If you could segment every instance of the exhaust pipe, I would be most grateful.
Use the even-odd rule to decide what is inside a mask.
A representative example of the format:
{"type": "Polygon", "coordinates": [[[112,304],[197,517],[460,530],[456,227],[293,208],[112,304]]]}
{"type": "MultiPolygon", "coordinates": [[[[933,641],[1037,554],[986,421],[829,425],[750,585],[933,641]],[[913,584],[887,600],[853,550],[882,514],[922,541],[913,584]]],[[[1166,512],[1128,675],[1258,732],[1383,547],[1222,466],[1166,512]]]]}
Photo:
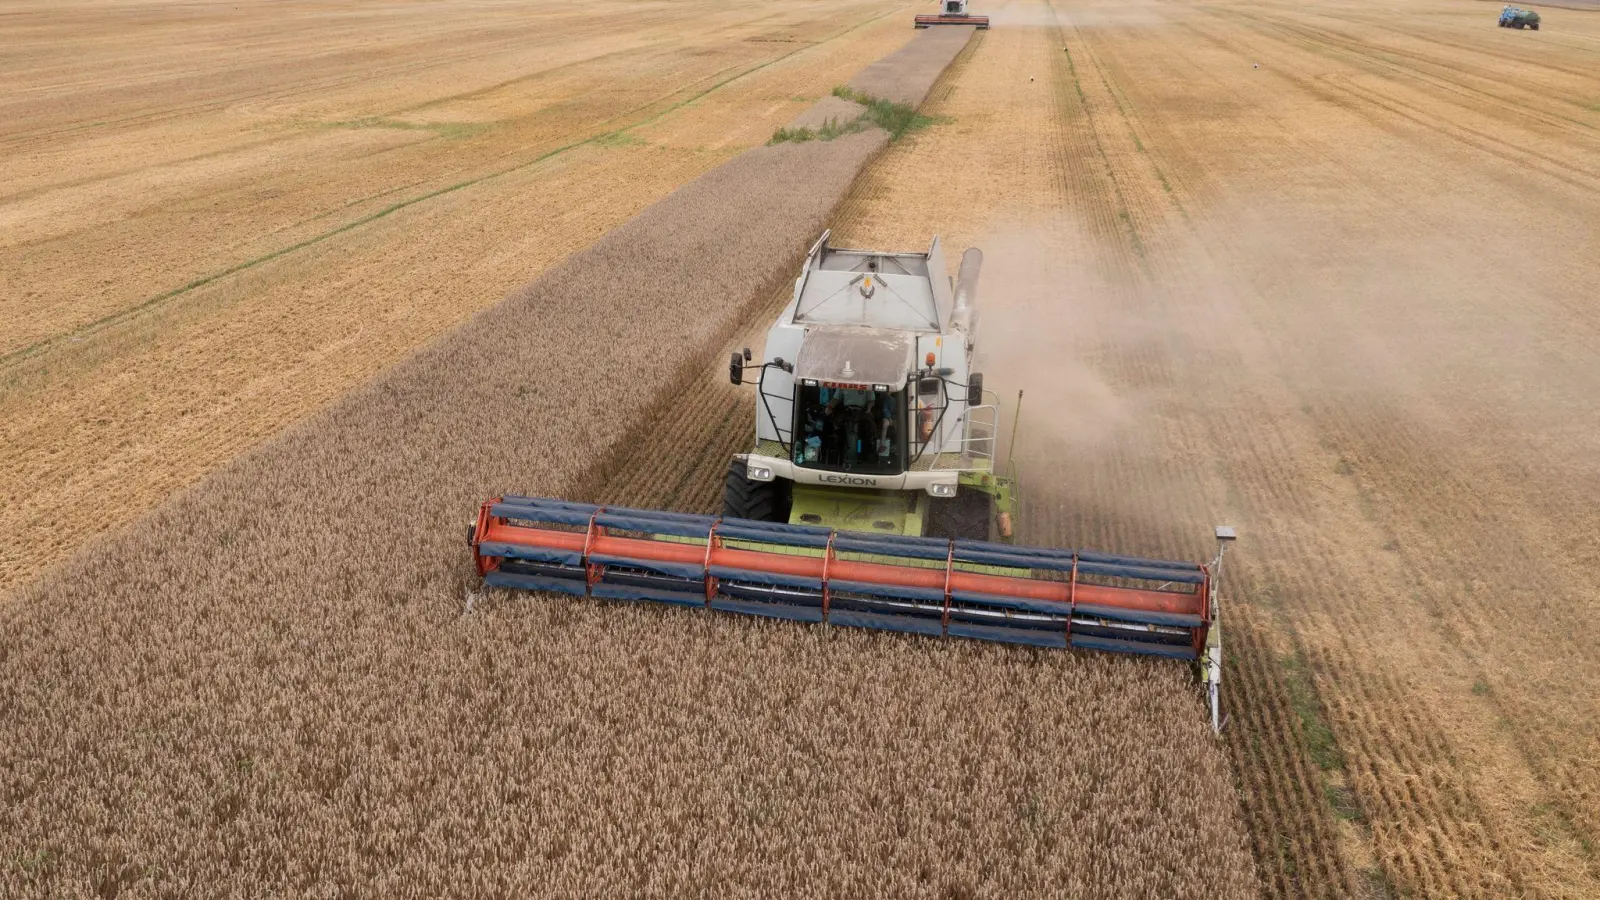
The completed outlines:
{"type": "Polygon", "coordinates": [[[975,334],[978,322],[978,316],[975,308],[976,288],[983,260],[982,251],[975,247],[965,250],[958,273],[954,296],[954,306],[952,312],[952,326],[970,335],[975,334]]]}

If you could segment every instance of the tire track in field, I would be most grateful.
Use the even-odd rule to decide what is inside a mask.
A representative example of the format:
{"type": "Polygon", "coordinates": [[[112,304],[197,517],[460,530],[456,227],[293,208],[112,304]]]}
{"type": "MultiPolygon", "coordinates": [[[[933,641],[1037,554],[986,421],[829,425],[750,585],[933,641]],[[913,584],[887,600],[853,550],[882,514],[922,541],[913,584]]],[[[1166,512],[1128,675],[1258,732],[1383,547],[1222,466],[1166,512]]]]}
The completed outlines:
{"type": "MultiPolygon", "coordinates": [[[[1059,150],[1070,155],[1060,167],[1079,176],[1063,196],[1075,219],[1098,221],[1099,250],[1113,250],[1111,281],[1102,289],[1116,293],[1125,315],[1159,317],[1171,312],[1150,285],[1169,276],[1173,252],[1166,238],[1166,222],[1187,215],[1170,191],[1159,163],[1151,158],[1136,119],[1118,91],[1096,45],[1103,35],[1087,33],[1051,4],[1051,16],[1062,53],[1057,59],[1057,81],[1072,91],[1057,91],[1060,98],[1076,97],[1087,136],[1066,142],[1059,150]],[[1089,174],[1105,185],[1098,190],[1082,190],[1089,174]],[[1093,168],[1086,171],[1072,156],[1084,156],[1095,161],[1093,168]]],[[[1169,514],[1132,516],[1112,510],[1092,518],[1078,517],[1071,532],[1042,523],[1041,540],[1114,547],[1124,551],[1183,558],[1196,554],[1193,536],[1184,523],[1203,515],[1204,499],[1192,490],[1183,490],[1164,498],[1169,514]]],[[[1180,376],[1159,342],[1130,334],[1120,345],[1106,346],[1095,367],[1114,385],[1136,393],[1167,390],[1180,376]]],[[[1149,483],[1182,484],[1181,466],[1142,460],[1136,465],[1109,465],[1099,477],[1110,479],[1092,491],[1073,491],[1068,505],[1079,506],[1095,497],[1149,498],[1133,505],[1152,510],[1149,483]]],[[[1121,436],[1115,455],[1128,460],[1140,459],[1140,439],[1121,436]]],[[[1043,481],[1067,483],[1074,473],[1064,466],[1043,481]]]]}
{"type": "MultiPolygon", "coordinates": [[[[1302,22],[1276,13],[1234,13],[1275,22],[1331,47],[1368,60],[1393,72],[1406,73],[1444,92],[1483,100],[1506,115],[1507,120],[1528,119],[1571,133],[1600,132],[1600,127],[1536,104],[1544,104],[1548,94],[1527,91],[1507,93],[1492,89],[1509,84],[1507,80],[1477,73],[1497,71],[1492,67],[1479,67],[1474,64],[1486,58],[1489,62],[1536,66],[1576,77],[1585,77],[1593,74],[1549,64],[1548,59],[1520,59],[1490,52],[1484,45],[1451,44],[1441,41],[1431,32],[1425,37],[1409,33],[1398,36],[1400,40],[1425,41],[1422,48],[1367,41],[1337,27],[1350,22],[1311,12],[1302,22]],[[1448,46],[1460,52],[1444,58],[1427,53],[1425,48],[1436,45],[1448,46]],[[1466,59],[1464,54],[1471,54],[1479,59],[1466,59]]],[[[1578,105],[1573,101],[1560,100],[1566,106],[1578,105]]]]}
{"type": "Polygon", "coordinates": [[[1139,206],[1148,220],[1137,230],[1144,235],[1173,220],[1173,214],[1186,225],[1191,225],[1189,211],[1174,190],[1152,142],[1144,118],[1133,113],[1134,107],[1125,90],[1122,73],[1104,61],[1104,47],[1096,49],[1097,40],[1107,45],[1117,39],[1116,31],[1098,35],[1094,41],[1090,39],[1075,25],[1073,31],[1089,64],[1088,69],[1116,113],[1117,130],[1124,136],[1121,142],[1131,144],[1136,155],[1128,156],[1124,151],[1123,182],[1138,185],[1139,206]],[[1152,178],[1163,189],[1159,193],[1153,190],[1152,178]]]}
{"type": "MultiPolygon", "coordinates": [[[[1351,39],[1334,29],[1316,27],[1306,23],[1296,24],[1282,17],[1234,13],[1300,37],[1308,48],[1314,48],[1327,57],[1349,61],[1358,68],[1389,78],[1400,76],[1430,88],[1434,96],[1443,99],[1456,99],[1458,107],[1516,125],[1533,122],[1572,137],[1590,138],[1600,129],[1582,120],[1530,106],[1526,94],[1519,98],[1506,96],[1468,83],[1465,79],[1471,74],[1460,67],[1436,61],[1422,54],[1391,47],[1378,47],[1351,39]],[[1445,70],[1443,74],[1428,67],[1445,70]],[[1396,55],[1410,62],[1394,59],[1396,55]]],[[[1563,160],[1499,140],[1480,130],[1457,125],[1481,141],[1495,142],[1560,166],[1563,160]]],[[[1407,103],[1408,110],[1421,115],[1420,107],[1407,103]]]]}
{"type": "MultiPolygon", "coordinates": [[[[1362,119],[1377,129],[1425,149],[1432,149],[1433,144],[1395,123],[1406,122],[1431,132],[1440,132],[1431,119],[1420,118],[1389,107],[1368,93],[1342,86],[1327,78],[1307,78],[1292,74],[1296,56],[1285,56],[1280,51],[1257,48],[1261,52],[1248,56],[1237,49],[1238,28],[1223,24],[1223,35],[1218,35],[1190,24],[1189,30],[1207,43],[1242,60],[1252,58],[1281,63],[1273,66],[1274,74],[1320,100],[1362,119]]],[[[1560,311],[1560,315],[1595,337],[1588,339],[1592,347],[1600,348],[1600,309],[1580,298],[1555,294],[1544,297],[1560,311]]],[[[1319,165],[1341,169],[1343,183],[1351,193],[1371,193],[1373,188],[1366,173],[1344,159],[1313,143],[1296,140],[1304,153],[1316,155],[1319,165]]],[[[1509,164],[1493,174],[1497,179],[1522,178],[1518,159],[1485,148],[1485,153],[1509,164]]],[[[1262,30],[1251,25],[1250,30],[1265,36],[1262,30]]],[[[1304,45],[1307,39],[1296,39],[1295,44],[1304,45]]],[[[1586,191],[1595,189],[1583,184],[1586,191]]]]}
{"type": "MultiPolygon", "coordinates": [[[[331,90],[455,64],[491,54],[476,46],[473,50],[449,55],[441,61],[398,66],[378,77],[367,71],[356,74],[331,76],[251,95],[233,95],[213,103],[199,104],[179,108],[157,120],[191,117],[202,113],[248,109],[249,101],[265,98],[283,102],[295,97],[313,97],[327,94],[331,90]]],[[[389,119],[501,89],[511,84],[612,59],[654,54],[673,46],[673,39],[665,37],[644,46],[586,57],[578,61],[539,70],[513,80],[416,104],[376,112],[367,118],[389,119]]],[[[111,171],[81,178],[56,182],[0,196],[0,203],[14,202],[52,191],[88,185],[146,171],[149,167],[111,171]]],[[[290,132],[278,136],[186,157],[173,157],[162,161],[159,167],[174,167],[302,139],[304,134],[290,132]]],[[[678,87],[598,124],[600,128],[646,109],[694,86],[697,81],[678,87]]],[[[141,124],[142,115],[103,121],[89,127],[141,124]]],[[[506,41],[506,50],[518,47],[518,38],[506,41]]],[[[0,148],[19,139],[0,138],[0,148]]],[[[662,16],[658,24],[669,24],[675,18],[662,16]]],[[[705,77],[709,79],[724,73],[725,69],[705,77]]],[[[604,34],[605,28],[594,28],[593,33],[604,34]]],[[[58,137],[58,133],[48,133],[40,137],[58,137]]]]}
{"type": "MultiPolygon", "coordinates": [[[[1387,861],[1401,869],[1402,873],[1425,883],[1445,883],[1454,884],[1455,889],[1465,891],[1467,885],[1451,882],[1449,872],[1430,864],[1428,858],[1390,857],[1387,861]]],[[[1330,575],[1338,584],[1338,573],[1324,573],[1323,579],[1296,579],[1290,582],[1291,589],[1304,596],[1315,596],[1319,592],[1319,586],[1330,575]]],[[[1269,459],[1262,461],[1263,466],[1251,467],[1251,471],[1272,471],[1276,461],[1269,459]]],[[[1415,809],[1420,798],[1414,795],[1410,799],[1414,801],[1401,810],[1415,809]]],[[[1421,765],[1420,759],[1411,759],[1409,768],[1415,769],[1421,765]]],[[[1230,442],[1224,434],[1221,438],[1224,446],[1230,442]]],[[[1375,786],[1364,783],[1361,787],[1371,790],[1375,786]]],[[[1242,763],[1241,769],[1248,772],[1248,763],[1242,763]]],[[[1440,848],[1436,839],[1433,844],[1435,851],[1440,848]]],[[[1201,231],[1193,231],[1197,237],[1203,236],[1201,231]]],[[[1413,817],[1412,825],[1422,821],[1413,817]]],[[[1264,867],[1271,867],[1264,860],[1264,867]]],[[[1348,601],[1335,605],[1347,605],[1348,601]]],[[[1301,778],[1306,773],[1302,769],[1301,778]]]]}
{"type": "MultiPolygon", "coordinates": [[[[440,68],[487,55],[483,43],[472,43],[470,50],[442,54],[431,49],[426,61],[393,64],[381,67],[376,74],[370,67],[350,75],[332,75],[287,87],[278,87],[196,103],[174,105],[134,115],[96,120],[91,123],[75,123],[48,130],[16,132],[0,138],[0,147],[36,140],[48,139],[108,126],[128,126],[154,124],[164,121],[248,106],[253,101],[285,100],[294,97],[320,95],[337,88],[440,68]]],[[[666,25],[676,20],[680,14],[659,14],[651,17],[641,16],[650,27],[666,25]]],[[[517,48],[525,39],[520,33],[499,40],[498,50],[517,48]]],[[[616,26],[615,20],[608,20],[601,24],[595,24],[582,34],[603,34],[616,26]]],[[[655,46],[666,46],[670,41],[662,39],[655,46]]]]}
{"type": "MultiPolygon", "coordinates": [[[[1440,21],[1429,21],[1427,33],[1406,33],[1404,37],[1412,39],[1425,39],[1430,44],[1475,54],[1497,62],[1533,67],[1577,78],[1592,77],[1592,70],[1562,65],[1552,59],[1549,53],[1538,47],[1525,48],[1515,45],[1517,49],[1529,49],[1526,53],[1506,52],[1495,45],[1483,43],[1481,26],[1459,26],[1440,21]],[[1477,42],[1471,43],[1443,39],[1440,34],[1473,35],[1481,39],[1477,42]]],[[[1380,32],[1385,23],[1383,19],[1375,19],[1353,10],[1345,19],[1308,11],[1311,17],[1342,24],[1363,23],[1375,33],[1380,32]]],[[[1592,50],[1580,44],[1568,44],[1563,42],[1561,46],[1579,52],[1600,55],[1600,50],[1592,50]]],[[[1556,33],[1544,37],[1544,42],[1557,38],[1556,33]]]]}
{"type": "MultiPolygon", "coordinates": [[[[1265,689],[1278,662],[1249,640],[1230,647],[1230,681],[1247,684],[1241,698],[1230,698],[1230,709],[1247,708],[1253,718],[1235,723],[1228,740],[1259,863],[1280,896],[1344,896],[1355,881],[1340,852],[1328,805],[1306,763],[1303,739],[1289,722],[1287,695],[1265,689]]],[[[1112,69],[1101,46],[1110,30],[1091,35],[1075,29],[1067,74],[1093,131],[1093,148],[1116,187],[1117,198],[1140,239],[1139,265],[1128,270],[1140,282],[1164,284],[1185,279],[1179,235],[1201,233],[1208,225],[1208,214],[1191,215],[1180,186],[1174,183],[1125,92],[1112,85],[1121,74],[1112,69]],[[1119,147],[1132,164],[1113,165],[1109,147],[1119,147]]],[[[1120,510],[1099,508],[1096,498],[1138,498],[1153,472],[1138,465],[1090,466],[1091,482],[1072,492],[1063,519],[1052,515],[1058,508],[1028,507],[1029,533],[1056,539],[1088,540],[1129,551],[1181,557],[1195,556],[1194,536],[1184,524],[1207,520],[1216,505],[1204,489],[1186,488],[1167,498],[1168,516],[1137,524],[1120,510]]],[[[1136,342],[1111,354],[1104,368],[1131,384],[1154,378],[1166,387],[1205,375],[1188,367],[1173,369],[1173,360],[1185,357],[1152,343],[1141,347],[1136,342]]],[[[1131,301],[1158,320],[1206,315],[1207,298],[1169,295],[1165,290],[1135,291],[1131,301]]],[[[1180,461],[1157,465],[1154,477],[1171,486],[1193,478],[1193,470],[1180,461]]],[[[1111,455],[1137,460],[1146,434],[1121,443],[1111,455]]],[[[1047,474],[1065,481],[1083,473],[1063,470],[1047,474]]],[[[1246,588],[1228,591],[1228,596],[1249,596],[1246,588]]]]}
{"type": "MultiPolygon", "coordinates": [[[[1450,770],[1450,747],[1424,738],[1440,733],[1436,723],[1414,724],[1402,730],[1408,741],[1422,748],[1411,754],[1388,731],[1383,720],[1355,722],[1353,710],[1392,709],[1403,722],[1417,723],[1403,687],[1390,683],[1367,684],[1361,674],[1348,672],[1328,680],[1353,687],[1362,698],[1357,704],[1344,703],[1340,690],[1326,695],[1338,716],[1346,719],[1338,731],[1351,737],[1358,751],[1363,744],[1382,749],[1386,743],[1401,765],[1383,770],[1382,758],[1364,760],[1365,771],[1379,773],[1367,778],[1361,790],[1379,799],[1391,812],[1399,827],[1375,822],[1379,843],[1399,847],[1384,858],[1405,883],[1424,885],[1454,896],[1496,892],[1510,885],[1524,884],[1519,867],[1506,860],[1510,842],[1494,833],[1493,820],[1483,815],[1478,803],[1448,782],[1437,781],[1437,772],[1450,770]],[[1451,841],[1466,840],[1469,847],[1477,841],[1451,826],[1461,819],[1485,828],[1489,859],[1501,860],[1489,868],[1506,873],[1502,878],[1486,871],[1484,880],[1469,882],[1455,880],[1451,869],[1441,869],[1436,860],[1463,860],[1463,855],[1448,851],[1451,841]],[[1403,848],[1419,836],[1429,852],[1419,855],[1403,848]],[[1443,811],[1433,817],[1408,814],[1420,807],[1443,811]],[[1390,789],[1395,782],[1408,785],[1406,791],[1395,793],[1390,789]],[[1411,773],[1425,773],[1420,783],[1411,773]]],[[[1316,666],[1326,672],[1334,671],[1333,660],[1361,656],[1360,640],[1341,653],[1317,656],[1316,666]]],[[[1438,497],[1450,495],[1450,488],[1435,483],[1421,489],[1396,491],[1406,497],[1438,497]]],[[[1373,428],[1360,439],[1380,443],[1399,430],[1391,420],[1373,428]]],[[[1431,606],[1434,615],[1450,615],[1448,597],[1431,606]]],[[[1434,448],[1423,445],[1418,462],[1426,468],[1434,448]]],[[[1337,605],[1361,608],[1361,595],[1353,595],[1337,605]]],[[[1319,416],[1319,427],[1328,431],[1327,416],[1319,416]]],[[[1350,446],[1352,442],[1333,440],[1335,446],[1350,446]]],[[[1311,389],[1307,394],[1308,402],[1317,392],[1311,389]]],[[[1412,580],[1401,575],[1400,585],[1412,580]]],[[[1348,413],[1334,410],[1334,417],[1348,413]]]]}
{"type": "Polygon", "coordinates": [[[1047,0],[1047,7],[1055,36],[1053,45],[1063,47],[1062,55],[1053,62],[1052,85],[1057,108],[1055,114],[1063,132],[1062,141],[1056,148],[1062,160],[1061,169],[1069,177],[1064,198],[1068,202],[1079,201],[1073,212],[1091,226],[1090,231],[1107,239],[1108,246],[1117,248],[1122,261],[1129,270],[1142,270],[1145,264],[1143,239],[1134,223],[1110,158],[1102,141],[1094,108],[1081,80],[1068,37],[1068,26],[1062,24],[1060,14],[1055,5],[1047,0]],[[1109,194],[1109,202],[1095,202],[1109,194]],[[1070,92],[1057,86],[1071,86],[1070,92]]]}
{"type": "MultiPolygon", "coordinates": [[[[250,109],[253,101],[283,101],[296,97],[323,95],[336,88],[423,72],[526,47],[528,32],[548,29],[548,23],[531,23],[508,35],[504,28],[483,28],[474,36],[452,35],[470,49],[442,53],[430,45],[425,55],[410,54],[409,61],[363,67],[358,74],[334,76],[196,103],[170,106],[132,116],[98,119],[91,123],[76,123],[47,131],[16,132],[0,138],[0,147],[32,138],[48,138],[106,126],[144,124],[230,109],[250,109]]],[[[684,13],[664,5],[658,9],[630,9],[625,13],[602,18],[575,15],[561,21],[563,41],[615,34],[623,22],[631,33],[659,32],[683,21],[684,13]]],[[[517,78],[382,114],[393,115],[483,94],[547,73],[542,70],[517,78]]],[[[651,53],[683,44],[683,37],[667,35],[635,48],[587,57],[581,62],[590,63],[605,59],[651,53]]],[[[751,28],[783,16],[779,12],[701,30],[700,43],[714,43],[707,36],[751,28]]],[[[399,22],[395,30],[409,35],[413,26],[399,22]]],[[[263,65],[255,60],[235,68],[263,65]]],[[[364,26],[354,23],[350,29],[357,32],[364,26]]],[[[835,18],[849,18],[848,12],[835,18]]]]}
{"type": "MultiPolygon", "coordinates": [[[[1256,718],[1235,723],[1228,740],[1259,863],[1280,896],[1345,896],[1352,879],[1340,854],[1326,801],[1305,763],[1304,741],[1294,729],[1275,724],[1289,721],[1286,696],[1261,689],[1271,678],[1249,674],[1279,667],[1275,658],[1254,657],[1256,645],[1247,640],[1229,651],[1232,682],[1240,680],[1239,665],[1245,665],[1243,700],[1256,718]]],[[[1101,45],[1107,33],[1073,30],[1061,80],[1072,85],[1094,140],[1078,142],[1081,155],[1088,145],[1102,164],[1123,220],[1138,238],[1137,263],[1124,267],[1137,281],[1148,285],[1183,281],[1185,264],[1176,243],[1178,236],[1204,230],[1207,215],[1193,216],[1124,93],[1112,85],[1120,75],[1109,66],[1101,45]],[[1122,162],[1113,164],[1111,147],[1122,150],[1122,162]]],[[[1147,493],[1149,479],[1175,486],[1192,479],[1193,469],[1171,460],[1152,469],[1146,464],[1102,466],[1047,472],[1045,480],[1075,485],[1064,504],[1029,504],[1025,521],[1029,531],[1047,542],[1067,539],[1157,555],[1189,558],[1199,552],[1188,524],[1208,520],[1216,504],[1204,488],[1185,487],[1166,497],[1167,515],[1137,523],[1122,510],[1102,508],[1103,498],[1123,498],[1120,507],[1147,493]]],[[[1136,386],[1167,386],[1205,375],[1172,365],[1185,356],[1153,343],[1141,346],[1135,341],[1119,348],[1095,368],[1136,386]]],[[[1135,290],[1127,302],[1158,320],[1205,315],[1205,298],[1169,295],[1164,289],[1135,290]]],[[[1109,454],[1126,460],[1138,460],[1146,434],[1125,439],[1109,454]]],[[[1131,242],[1127,232],[1102,226],[1096,232],[1127,247],[1131,242]]],[[[1105,205],[1092,210],[1074,209],[1105,223],[1105,205]]],[[[1068,162],[1065,169],[1082,177],[1082,167],[1068,162]]],[[[1227,595],[1249,596],[1247,588],[1227,595]]],[[[1242,708],[1232,697],[1229,709],[1242,708]]]]}
{"type": "Polygon", "coordinates": [[[1355,876],[1340,853],[1329,852],[1340,840],[1325,809],[1326,799],[1316,788],[1320,781],[1292,713],[1293,703],[1276,660],[1278,656],[1265,630],[1257,623],[1253,605],[1234,605],[1228,610],[1228,677],[1230,731],[1226,733],[1245,807],[1254,811],[1258,826],[1251,829],[1255,855],[1270,896],[1332,899],[1360,896],[1355,876]]]}
{"type": "MultiPolygon", "coordinates": [[[[1406,121],[1477,151],[1509,163],[1516,170],[1532,170],[1568,186],[1600,194],[1600,175],[1580,169],[1566,160],[1492,135],[1485,131],[1429,112],[1421,107],[1393,95],[1376,96],[1368,83],[1359,90],[1331,81],[1323,81],[1324,90],[1343,95],[1349,108],[1375,107],[1395,118],[1406,121]]],[[[1239,17],[1284,36],[1287,40],[1324,57],[1353,65],[1356,69],[1383,76],[1387,84],[1400,74],[1433,89],[1434,96],[1449,101],[1450,95],[1476,99],[1524,114],[1523,118],[1533,118],[1526,108],[1506,103],[1499,98],[1457,82],[1439,83],[1443,80],[1416,69],[1400,65],[1356,44],[1340,40],[1336,33],[1292,24],[1281,19],[1233,10],[1216,10],[1213,15],[1239,17]]],[[[1483,107],[1456,102],[1457,108],[1484,114],[1483,107]]],[[[1546,121],[1542,123],[1569,130],[1565,123],[1546,121]]]]}

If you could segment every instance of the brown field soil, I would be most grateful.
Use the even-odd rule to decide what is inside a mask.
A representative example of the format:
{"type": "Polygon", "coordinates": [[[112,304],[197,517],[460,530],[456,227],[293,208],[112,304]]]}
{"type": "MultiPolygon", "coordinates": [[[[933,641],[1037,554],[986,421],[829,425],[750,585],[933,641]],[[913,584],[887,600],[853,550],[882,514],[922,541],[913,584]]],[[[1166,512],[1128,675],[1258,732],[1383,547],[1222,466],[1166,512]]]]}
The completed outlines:
{"type": "Polygon", "coordinates": [[[753,145],[911,36],[891,2],[836,0],[801,4],[584,2],[556,5],[479,0],[449,5],[365,2],[350,4],[0,3],[7,41],[0,69],[0,591],[338,396],[706,170],[753,145]]]}
{"type": "MultiPolygon", "coordinates": [[[[1592,401],[1600,387],[1600,254],[1600,17],[1550,12],[1540,34],[1501,31],[1481,4],[1422,2],[1404,10],[1362,3],[1014,3],[990,5],[995,23],[923,108],[942,123],[900,141],[869,169],[835,223],[838,243],[920,249],[936,228],[953,248],[983,246],[981,353],[992,390],[1027,389],[1017,450],[1026,492],[1024,540],[1203,560],[1214,522],[1242,530],[1227,576],[1229,749],[1266,894],[1276,897],[1600,897],[1600,623],[1600,434],[1592,401]]],[[[744,448],[754,410],[749,397],[717,385],[640,434],[636,463],[594,495],[704,510],[714,501],[727,454],[744,448]],[[690,469],[651,464],[681,441],[690,469]]],[[[784,295],[735,342],[757,348],[784,295]]]]}

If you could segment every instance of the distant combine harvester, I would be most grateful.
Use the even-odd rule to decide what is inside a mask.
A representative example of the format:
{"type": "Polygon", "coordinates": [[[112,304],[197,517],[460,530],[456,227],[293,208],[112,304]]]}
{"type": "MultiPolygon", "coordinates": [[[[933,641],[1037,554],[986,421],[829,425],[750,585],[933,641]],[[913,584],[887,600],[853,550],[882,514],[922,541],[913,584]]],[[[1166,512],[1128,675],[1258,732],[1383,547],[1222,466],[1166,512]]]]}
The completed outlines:
{"type": "Polygon", "coordinates": [[[940,13],[932,15],[924,14],[915,16],[915,27],[919,29],[937,25],[967,25],[982,29],[989,28],[989,20],[987,16],[968,14],[968,0],[941,0],[940,13]]]}

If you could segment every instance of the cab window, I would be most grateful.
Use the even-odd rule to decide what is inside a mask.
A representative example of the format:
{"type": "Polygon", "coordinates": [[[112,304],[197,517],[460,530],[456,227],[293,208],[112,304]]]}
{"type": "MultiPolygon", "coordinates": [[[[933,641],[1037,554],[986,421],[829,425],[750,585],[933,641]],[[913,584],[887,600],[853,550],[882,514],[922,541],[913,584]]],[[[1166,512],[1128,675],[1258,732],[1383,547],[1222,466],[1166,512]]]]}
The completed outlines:
{"type": "Polygon", "coordinates": [[[793,449],[795,463],[806,467],[877,474],[892,474],[903,471],[904,445],[904,391],[877,391],[857,386],[843,386],[802,382],[797,387],[795,438],[793,449]]]}

